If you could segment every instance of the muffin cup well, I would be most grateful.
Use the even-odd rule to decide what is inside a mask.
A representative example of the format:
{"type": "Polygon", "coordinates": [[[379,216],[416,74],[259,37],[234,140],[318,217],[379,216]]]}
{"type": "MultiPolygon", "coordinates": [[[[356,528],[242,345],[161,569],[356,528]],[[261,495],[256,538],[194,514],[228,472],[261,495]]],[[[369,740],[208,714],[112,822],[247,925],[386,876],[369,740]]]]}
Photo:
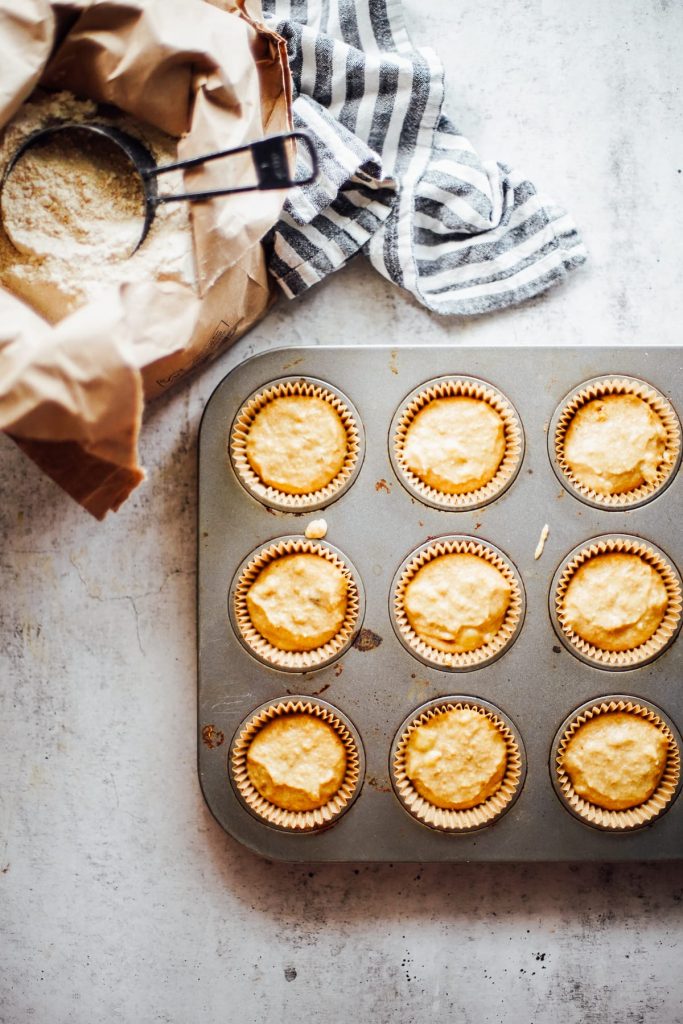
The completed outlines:
{"type": "Polygon", "coordinates": [[[521,737],[514,723],[496,706],[482,699],[465,696],[448,696],[433,700],[420,706],[405,719],[395,735],[390,754],[390,774],[395,794],[407,812],[418,821],[436,830],[457,833],[470,832],[492,824],[511,808],[521,792],[526,772],[526,757],[521,737]],[[461,810],[447,809],[436,806],[419,794],[406,774],[405,759],[406,746],[413,731],[444,711],[470,709],[481,714],[495,724],[503,736],[507,746],[507,762],[505,774],[499,788],[494,794],[477,806],[461,810]]]}
{"type": "Polygon", "coordinates": [[[498,497],[512,484],[521,466],[524,452],[524,435],[520,417],[510,400],[495,387],[477,378],[466,376],[446,376],[427,381],[408,395],[393,417],[389,438],[390,458],[396,475],[408,491],[423,503],[432,507],[450,510],[472,510],[484,506],[498,497]],[[488,483],[468,493],[448,494],[428,485],[409,469],[405,462],[403,451],[408,430],[417,413],[435,400],[450,397],[466,397],[486,401],[502,417],[505,434],[505,452],[495,475],[488,483]]]}
{"type": "Polygon", "coordinates": [[[508,557],[491,543],[467,535],[449,535],[425,543],[410,553],[397,570],[392,583],[390,598],[390,612],[393,627],[403,646],[422,663],[446,671],[467,671],[479,668],[496,660],[509,649],[521,629],[525,610],[525,593],[520,574],[508,557]],[[510,602],[503,622],[498,632],[490,642],[474,650],[460,653],[445,652],[432,646],[415,632],[408,619],[404,604],[405,590],[419,569],[435,558],[455,553],[472,554],[482,558],[499,570],[511,587],[510,602]]]}
{"type": "Polygon", "coordinates": [[[311,377],[284,377],[276,380],[252,393],[243,404],[235,417],[230,430],[229,451],[232,466],[241,484],[261,503],[276,510],[291,512],[307,512],[322,508],[338,498],[351,486],[360,470],[364,453],[364,431],[359,414],[347,396],[331,385],[311,377]],[[262,408],[277,397],[300,396],[314,397],[327,401],[340,417],[347,436],[347,451],[343,466],[335,478],[323,487],[306,494],[293,494],[265,484],[251,466],[246,455],[248,434],[255,417],[262,408]]]}
{"type": "Polygon", "coordinates": [[[649,502],[667,488],[674,478],[681,461],[681,428],[677,415],[668,399],[654,387],[639,378],[621,376],[593,378],[576,387],[562,400],[551,421],[548,436],[549,455],[555,473],[565,489],[586,504],[601,509],[621,511],[638,507],[649,502]],[[592,400],[611,395],[633,395],[646,402],[662,423],[666,432],[666,445],[656,479],[628,492],[617,494],[600,494],[584,483],[574,475],[565,458],[564,443],[568,428],[578,410],[592,400]]]}
{"type": "Polygon", "coordinates": [[[266,665],[281,671],[305,673],[324,667],[337,659],[351,646],[362,624],[365,607],[363,586],[357,570],[341,551],[330,544],[297,536],[280,537],[252,551],[239,566],[231,584],[228,601],[230,618],[237,637],[250,654],[266,665]],[[246,597],[249,589],[263,568],[280,557],[293,554],[313,554],[324,558],[340,569],[348,583],[346,616],[337,634],[320,647],[305,651],[284,651],[274,646],[256,630],[250,618],[246,597]]]}
{"type": "Polygon", "coordinates": [[[682,587],[680,575],[667,555],[655,545],[636,536],[616,534],[598,536],[573,549],[555,573],[549,594],[551,619],[557,635],[568,650],[585,663],[601,668],[615,671],[632,669],[649,663],[663,653],[674,641],[681,627],[682,587]],[[580,566],[595,556],[610,553],[621,553],[638,555],[658,572],[667,590],[668,602],[664,617],[654,635],[638,646],[625,651],[610,651],[596,647],[575,633],[565,621],[563,609],[564,597],[572,577],[580,566]]]}
{"type": "Polygon", "coordinates": [[[580,820],[598,829],[613,832],[624,832],[640,828],[652,822],[668,809],[681,787],[681,738],[677,729],[660,708],[639,698],[619,694],[605,696],[586,703],[575,710],[562,724],[556,735],[551,749],[550,770],[553,786],[559,798],[568,811],[580,820]],[[581,797],[574,789],[568,774],[562,766],[563,755],[570,740],[581,726],[594,717],[612,712],[628,712],[655,724],[666,737],[669,747],[666,765],[661,779],[653,794],[643,803],[635,807],[621,810],[605,809],[581,797]]]}
{"type": "Polygon", "coordinates": [[[240,802],[253,816],[272,827],[284,831],[298,833],[318,831],[331,825],[350,807],[360,792],[365,766],[363,747],[357,730],[344,714],[328,702],[303,696],[294,696],[278,701],[269,701],[258,707],[239,725],[231,743],[228,762],[230,780],[240,802]],[[247,755],[250,744],[264,726],[277,717],[291,714],[311,714],[330,725],[344,743],[347,756],[346,774],[338,791],[321,807],[306,811],[286,810],[272,803],[261,795],[250,780],[247,768],[247,755]]]}

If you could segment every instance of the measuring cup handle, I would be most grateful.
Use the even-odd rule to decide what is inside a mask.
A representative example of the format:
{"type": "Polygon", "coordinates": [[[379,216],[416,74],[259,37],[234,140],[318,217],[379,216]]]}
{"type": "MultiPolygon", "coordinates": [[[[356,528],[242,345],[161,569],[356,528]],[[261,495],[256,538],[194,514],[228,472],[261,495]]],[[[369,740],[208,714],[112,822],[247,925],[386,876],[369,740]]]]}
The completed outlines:
{"type": "Polygon", "coordinates": [[[310,184],[317,178],[319,166],[317,153],[312,138],[307,132],[297,130],[286,134],[270,137],[252,144],[251,149],[259,180],[259,189],[272,189],[310,184]],[[307,177],[290,179],[284,143],[291,139],[300,140],[307,152],[311,163],[311,171],[307,177]]]}
{"type": "Polygon", "coordinates": [[[160,203],[183,201],[198,201],[224,195],[259,190],[286,189],[311,183],[318,175],[319,161],[313,140],[309,134],[300,130],[271,136],[237,148],[216,152],[187,160],[152,168],[144,172],[144,178],[156,178],[171,171],[196,167],[215,160],[245,152],[251,153],[257,176],[257,184],[239,186],[193,193],[174,194],[165,196],[157,195],[155,202],[160,203]],[[290,176],[286,143],[292,140],[297,140],[304,144],[311,164],[310,174],[300,178],[290,176]]]}

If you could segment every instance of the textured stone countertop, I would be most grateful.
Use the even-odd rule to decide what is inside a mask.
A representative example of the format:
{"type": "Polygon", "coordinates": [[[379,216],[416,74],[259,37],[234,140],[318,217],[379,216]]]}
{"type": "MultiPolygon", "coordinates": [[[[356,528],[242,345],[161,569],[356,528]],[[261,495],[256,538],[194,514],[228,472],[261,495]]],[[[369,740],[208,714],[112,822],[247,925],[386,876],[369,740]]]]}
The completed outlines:
{"type": "Polygon", "coordinates": [[[683,254],[682,3],[629,0],[543,0],[409,0],[414,40],[435,47],[446,64],[451,114],[483,156],[516,165],[575,215],[590,251],[590,262],[567,284],[517,310],[460,323],[432,316],[357,260],[295,305],[281,302],[251,334],[194,382],[150,409],[141,447],[150,478],[119,513],[101,525],[88,518],[5,439],[0,442],[0,642],[0,1023],[5,1024],[172,1024],[358,1020],[385,1024],[434,1021],[586,1024],[612,1022],[682,1022],[683,865],[393,865],[290,866],[262,861],[224,834],[203,803],[196,775],[195,572],[196,439],[201,410],[219,379],[245,357],[275,345],[371,342],[392,344],[680,344],[683,303],[680,275],[683,254]]]}

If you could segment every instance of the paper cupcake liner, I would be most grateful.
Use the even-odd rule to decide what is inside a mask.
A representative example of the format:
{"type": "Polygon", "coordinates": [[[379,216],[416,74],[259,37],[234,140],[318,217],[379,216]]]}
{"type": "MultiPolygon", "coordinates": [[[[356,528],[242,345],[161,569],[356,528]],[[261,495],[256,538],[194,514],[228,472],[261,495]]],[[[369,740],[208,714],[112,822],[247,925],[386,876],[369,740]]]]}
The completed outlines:
{"type": "Polygon", "coordinates": [[[521,792],[526,770],[524,748],[519,734],[511,721],[497,708],[488,702],[471,697],[451,696],[434,700],[415,710],[399,728],[392,747],[391,764],[391,776],[394,790],[403,807],[417,820],[432,828],[449,832],[468,832],[490,825],[508,811],[521,792]],[[406,747],[411,734],[418,727],[446,711],[472,709],[493,722],[504,737],[507,747],[507,766],[499,789],[490,797],[475,807],[459,810],[441,808],[426,800],[416,789],[406,773],[405,760],[406,747]]]}
{"type": "Polygon", "coordinates": [[[491,502],[510,486],[517,474],[521,465],[524,447],[524,437],[520,417],[512,404],[499,390],[479,379],[470,377],[445,377],[429,381],[410,394],[394,416],[390,434],[391,461],[397,474],[407,489],[422,502],[434,507],[451,510],[474,509],[491,502]],[[505,432],[505,453],[495,475],[489,482],[473,491],[460,494],[449,494],[428,485],[409,469],[404,459],[404,447],[408,430],[418,412],[437,398],[467,397],[486,401],[502,418],[505,432]]]}
{"type": "Polygon", "coordinates": [[[525,607],[525,595],[520,575],[508,558],[492,544],[468,536],[455,535],[443,537],[433,542],[428,542],[412,552],[399,568],[392,585],[392,623],[399,639],[410,652],[425,664],[447,671],[465,671],[478,668],[497,659],[511,646],[521,628],[525,607]],[[482,558],[499,570],[511,587],[510,602],[503,622],[498,632],[490,642],[474,650],[460,653],[445,652],[432,646],[418,635],[410,624],[404,605],[405,590],[419,569],[435,558],[454,553],[472,554],[482,558]]]}
{"type": "Polygon", "coordinates": [[[325,506],[338,497],[351,486],[360,468],[364,441],[362,424],[358,413],[348,398],[335,388],[313,378],[292,377],[277,380],[251,395],[237,413],[231,428],[229,448],[232,465],[238,478],[247,491],[266,506],[282,511],[311,511],[325,506]],[[323,487],[305,494],[293,494],[265,484],[252,468],[246,454],[248,434],[257,413],[273,399],[288,396],[303,396],[319,398],[329,403],[339,416],[346,432],[347,451],[343,466],[335,478],[323,487]]]}
{"type": "Polygon", "coordinates": [[[681,427],[677,416],[671,404],[659,391],[640,379],[628,377],[608,377],[589,380],[570,393],[561,404],[551,422],[549,437],[553,467],[564,486],[578,498],[595,507],[617,510],[639,506],[650,501],[670,484],[681,461],[681,427]],[[666,432],[666,445],[656,479],[628,492],[617,494],[602,494],[594,490],[574,475],[565,458],[564,445],[566,434],[571,422],[578,410],[592,400],[609,395],[633,395],[645,401],[662,422],[666,432]]]}
{"type": "Polygon", "coordinates": [[[335,660],[350,647],[361,625],[364,609],[364,596],[359,574],[340,550],[326,543],[295,536],[275,539],[269,544],[258,548],[247,557],[237,571],[231,587],[229,602],[230,617],[237,636],[250,653],[264,663],[280,670],[301,673],[320,668],[335,660]],[[323,557],[342,572],[348,583],[346,615],[338,633],[323,645],[308,651],[284,651],[276,647],[260,634],[251,621],[246,600],[247,592],[263,568],[276,559],[285,555],[306,553],[323,557]]]}
{"type": "Polygon", "coordinates": [[[320,830],[332,824],[350,807],[360,791],[364,765],[364,757],[360,739],[354,727],[339,710],[324,701],[314,700],[304,696],[295,696],[284,700],[269,702],[256,709],[237,729],[231,745],[229,757],[229,774],[234,789],[242,804],[258,819],[277,829],[299,833],[320,830]],[[261,795],[250,780],[247,768],[247,755],[250,744],[261,729],[276,717],[301,713],[315,715],[333,728],[344,744],[347,756],[346,773],[338,791],[321,807],[307,811],[286,810],[272,803],[261,795]]]}
{"type": "Polygon", "coordinates": [[[555,790],[565,807],[579,819],[599,829],[620,832],[641,828],[659,817],[669,806],[677,794],[681,781],[681,764],[679,739],[659,708],[630,696],[609,695],[582,706],[561,726],[552,748],[550,769],[555,790]],[[641,717],[657,726],[667,738],[669,748],[666,765],[661,780],[650,798],[636,807],[620,810],[605,809],[588,801],[576,792],[567,773],[563,767],[563,759],[568,743],[580,727],[592,718],[608,712],[627,712],[641,717]]]}
{"type": "Polygon", "coordinates": [[[657,547],[634,536],[622,535],[603,535],[574,550],[556,572],[551,592],[551,615],[558,635],[568,649],[582,660],[598,667],[613,670],[629,669],[648,663],[661,654],[674,640],[681,626],[682,590],[680,577],[669,558],[657,547]],[[599,648],[580,637],[565,620],[564,600],[571,578],[580,566],[595,556],[609,553],[622,553],[638,555],[658,572],[667,590],[668,605],[663,619],[653,636],[638,646],[625,651],[610,651],[599,648]]]}

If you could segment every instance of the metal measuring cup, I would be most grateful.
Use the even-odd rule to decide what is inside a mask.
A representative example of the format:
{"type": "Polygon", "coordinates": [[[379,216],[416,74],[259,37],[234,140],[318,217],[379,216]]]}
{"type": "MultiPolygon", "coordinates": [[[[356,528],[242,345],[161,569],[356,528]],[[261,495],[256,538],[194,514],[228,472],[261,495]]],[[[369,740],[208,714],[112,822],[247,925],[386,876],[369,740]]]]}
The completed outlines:
{"type": "Polygon", "coordinates": [[[197,202],[224,195],[260,190],[286,189],[312,183],[318,175],[318,158],[311,136],[300,130],[274,135],[231,149],[211,153],[186,160],[158,166],[149,148],[137,138],[118,128],[101,123],[61,122],[35,131],[24,140],[9,160],[0,183],[0,213],[4,187],[15,166],[25,153],[50,137],[62,132],[83,133],[84,137],[95,135],[106,138],[122,152],[140,179],[144,204],[143,223],[140,236],[131,254],[139,248],[149,231],[159,204],[184,201],[197,202]],[[168,172],[199,166],[211,161],[246,152],[250,153],[258,181],[254,184],[203,191],[162,195],[158,194],[157,179],[168,172]],[[311,172],[303,178],[291,177],[286,143],[298,141],[303,144],[310,160],[311,172]]]}

